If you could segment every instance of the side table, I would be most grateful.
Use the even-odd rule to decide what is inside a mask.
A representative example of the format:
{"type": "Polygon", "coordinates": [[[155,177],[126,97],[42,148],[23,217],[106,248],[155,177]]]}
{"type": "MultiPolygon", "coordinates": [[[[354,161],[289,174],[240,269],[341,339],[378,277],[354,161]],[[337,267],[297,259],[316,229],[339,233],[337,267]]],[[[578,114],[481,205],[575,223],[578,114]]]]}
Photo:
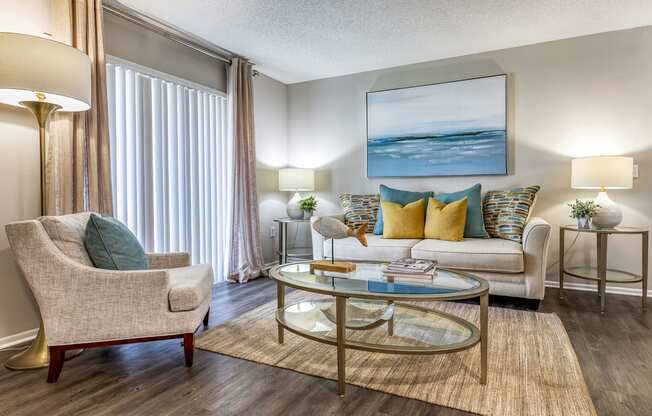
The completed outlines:
{"type": "Polygon", "coordinates": [[[284,218],[279,218],[272,220],[278,224],[278,248],[276,252],[278,256],[278,260],[279,264],[283,264],[288,263],[288,259],[297,259],[301,260],[312,259],[312,247],[288,247],[288,224],[295,224],[299,226],[304,223],[310,224],[310,219],[294,219],[287,217],[284,218]]]}
{"type": "Polygon", "coordinates": [[[582,229],[574,225],[560,226],[560,245],[559,274],[560,298],[563,298],[564,274],[577,278],[596,281],[598,286],[598,295],[600,299],[600,310],[603,315],[605,311],[606,289],[606,283],[642,283],[642,310],[646,309],[648,279],[648,230],[644,229],[628,227],[618,227],[611,229],[582,229]],[[607,268],[608,240],[609,235],[622,235],[624,234],[641,234],[642,266],[642,270],[640,275],[621,270],[607,268]],[[564,263],[564,243],[565,231],[584,233],[591,233],[596,235],[597,251],[597,267],[566,267],[564,263]]]}

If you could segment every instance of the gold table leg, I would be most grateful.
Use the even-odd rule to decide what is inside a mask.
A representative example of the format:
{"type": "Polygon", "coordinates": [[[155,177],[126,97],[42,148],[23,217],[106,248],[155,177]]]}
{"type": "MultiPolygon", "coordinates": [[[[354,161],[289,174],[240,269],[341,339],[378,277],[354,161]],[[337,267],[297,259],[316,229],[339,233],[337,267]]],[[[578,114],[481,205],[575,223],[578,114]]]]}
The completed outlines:
{"type": "Polygon", "coordinates": [[[345,338],[346,320],[346,298],[341,296],[336,296],[336,309],[337,343],[337,353],[338,375],[338,393],[342,398],[345,393],[345,361],[346,357],[345,346],[346,342],[345,338]]]}
{"type": "Polygon", "coordinates": [[[562,299],[564,298],[564,265],[565,237],[565,233],[563,228],[561,226],[559,236],[559,298],[562,299]]]}
{"type": "Polygon", "coordinates": [[[647,298],[648,284],[648,233],[646,230],[642,235],[642,310],[645,311],[646,309],[647,298]]]}
{"type": "Polygon", "coordinates": [[[487,381],[487,368],[488,364],[487,360],[488,346],[488,292],[480,297],[480,327],[481,335],[480,333],[481,341],[481,372],[480,383],[484,385],[487,381]]]}
{"type": "MultiPolygon", "coordinates": [[[[277,309],[282,309],[285,305],[285,289],[284,284],[277,280],[277,309]]],[[[277,322],[278,341],[280,345],[284,343],[284,329],[281,324],[277,322]]]]}
{"type": "Polygon", "coordinates": [[[607,259],[608,247],[608,234],[598,233],[597,238],[598,243],[597,246],[597,264],[599,284],[600,308],[601,314],[605,314],[606,292],[607,259]]]}
{"type": "MultiPolygon", "coordinates": [[[[387,323],[388,329],[388,334],[389,336],[393,336],[394,334],[394,312],[387,323]]],[[[388,304],[390,306],[395,303],[393,301],[389,301],[388,304]]]]}

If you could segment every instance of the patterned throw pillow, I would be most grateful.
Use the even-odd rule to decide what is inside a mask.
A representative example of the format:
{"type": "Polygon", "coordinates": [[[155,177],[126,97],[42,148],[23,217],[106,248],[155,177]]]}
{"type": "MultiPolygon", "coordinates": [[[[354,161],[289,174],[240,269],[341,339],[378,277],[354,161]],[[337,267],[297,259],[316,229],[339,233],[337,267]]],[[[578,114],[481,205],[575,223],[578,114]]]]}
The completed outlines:
{"type": "Polygon", "coordinates": [[[483,210],[485,228],[490,237],[499,238],[521,242],[523,230],[529,216],[530,211],[534,204],[536,193],[540,190],[540,186],[532,186],[523,188],[516,188],[505,191],[491,191],[487,192],[484,199],[483,210]]]}
{"type": "Polygon", "coordinates": [[[380,198],[378,194],[370,195],[358,195],[346,193],[339,195],[340,202],[344,213],[344,223],[355,229],[362,225],[363,223],[367,223],[367,232],[372,232],[376,222],[377,214],[380,203],[380,198]]]}

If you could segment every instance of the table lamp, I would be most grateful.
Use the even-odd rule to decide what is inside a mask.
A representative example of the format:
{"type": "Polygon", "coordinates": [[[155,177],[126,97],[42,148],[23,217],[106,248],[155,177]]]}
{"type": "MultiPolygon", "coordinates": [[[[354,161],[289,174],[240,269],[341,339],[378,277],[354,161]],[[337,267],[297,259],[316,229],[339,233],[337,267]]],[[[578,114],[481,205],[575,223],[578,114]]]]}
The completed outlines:
{"type": "MultiPolygon", "coordinates": [[[[88,56],[79,50],[65,44],[39,37],[14,33],[0,32],[0,103],[24,107],[30,110],[36,118],[39,130],[40,156],[40,165],[41,215],[45,215],[47,204],[45,188],[45,166],[47,146],[47,125],[50,114],[58,110],[75,112],[89,110],[91,100],[91,62],[88,56]]],[[[49,353],[45,337],[42,321],[36,338],[28,349],[10,358],[5,364],[9,369],[18,370],[46,367],[49,363],[49,353]]]]}
{"type": "Polygon", "coordinates": [[[595,201],[599,208],[597,213],[593,218],[593,225],[597,228],[613,228],[620,224],[623,217],[621,209],[607,195],[606,189],[631,189],[633,185],[633,158],[618,156],[600,156],[572,159],[571,187],[575,189],[600,189],[595,201]]]}
{"type": "Polygon", "coordinates": [[[303,218],[303,213],[299,206],[301,200],[300,191],[314,191],[315,186],[314,173],[314,169],[286,168],[279,170],[279,191],[295,192],[294,196],[289,200],[287,207],[287,213],[290,218],[295,219],[299,219],[303,218]]]}

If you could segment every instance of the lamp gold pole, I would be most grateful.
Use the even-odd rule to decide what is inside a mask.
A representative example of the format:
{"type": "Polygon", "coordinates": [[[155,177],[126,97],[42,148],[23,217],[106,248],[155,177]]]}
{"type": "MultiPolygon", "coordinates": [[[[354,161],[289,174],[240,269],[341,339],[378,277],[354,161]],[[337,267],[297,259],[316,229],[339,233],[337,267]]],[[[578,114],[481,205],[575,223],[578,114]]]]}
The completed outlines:
{"type": "MultiPolygon", "coordinates": [[[[40,162],[41,216],[46,214],[47,200],[45,189],[46,183],[45,167],[47,146],[47,126],[50,115],[57,110],[61,108],[59,105],[45,102],[45,94],[39,92],[35,93],[39,101],[24,101],[19,103],[27,108],[33,113],[37,120],[39,130],[40,162]]],[[[15,370],[24,370],[41,368],[49,366],[49,351],[45,336],[45,332],[42,318],[39,329],[36,337],[29,348],[11,357],[5,364],[8,369],[15,370]]],[[[73,350],[66,353],[66,358],[71,358],[80,354],[83,350],[73,350]]]]}

